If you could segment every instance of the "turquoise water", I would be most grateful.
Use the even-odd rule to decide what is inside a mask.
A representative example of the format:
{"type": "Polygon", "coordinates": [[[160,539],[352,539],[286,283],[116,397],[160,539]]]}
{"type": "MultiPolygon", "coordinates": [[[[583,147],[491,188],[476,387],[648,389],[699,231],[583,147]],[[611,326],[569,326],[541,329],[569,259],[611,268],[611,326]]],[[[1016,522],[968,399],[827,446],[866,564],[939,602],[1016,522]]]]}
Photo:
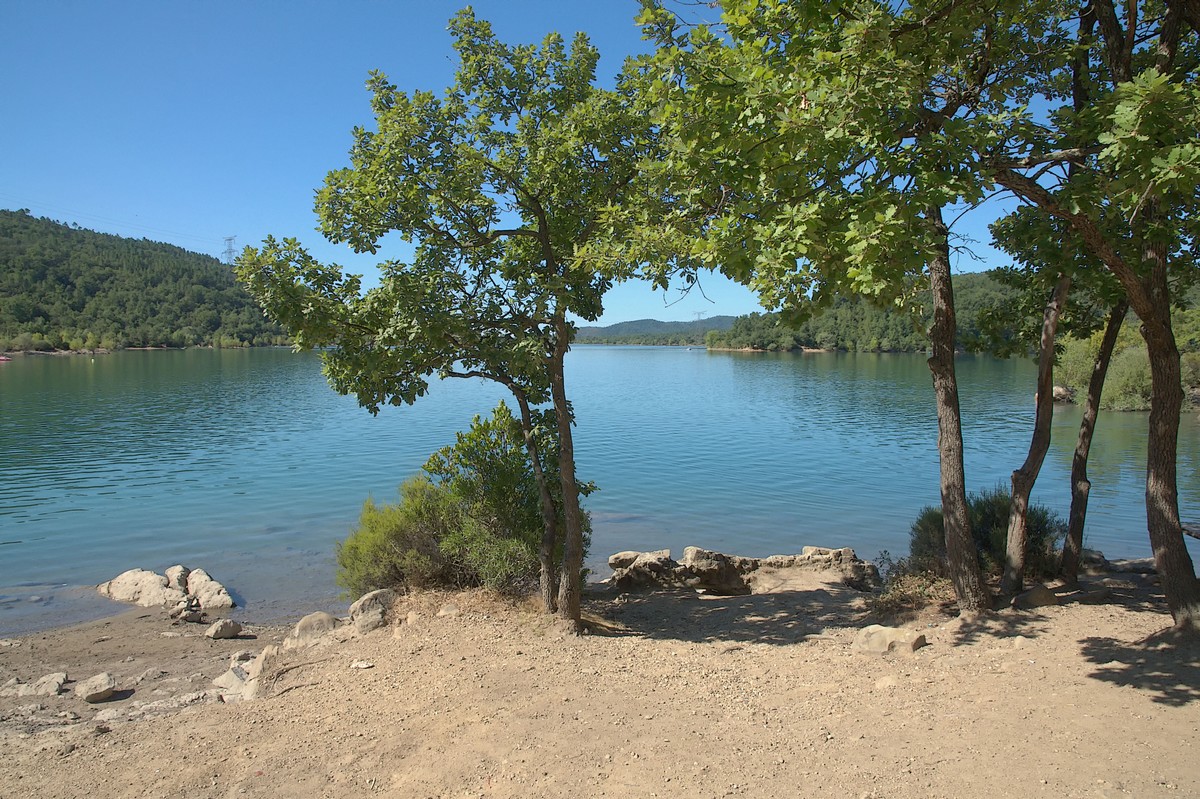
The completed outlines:
{"type": "MultiPolygon", "coordinates": [[[[505,395],[500,388],[478,380],[441,382],[416,406],[386,409],[376,418],[326,387],[316,356],[283,350],[123,352],[101,357],[23,357],[0,368],[0,635],[76,621],[114,611],[89,587],[133,566],[160,570],[176,562],[204,567],[232,589],[250,620],[277,620],[340,605],[333,582],[333,544],[350,530],[367,495],[386,502],[427,457],[505,395]]],[[[864,557],[906,550],[908,525],[922,506],[938,501],[936,422],[929,376],[922,357],[898,355],[760,355],[671,348],[579,347],[568,358],[568,384],[578,416],[576,446],[580,474],[602,489],[587,501],[594,523],[592,566],[597,572],[612,551],[697,545],[750,555],[798,551],[803,545],[852,546],[864,557]]],[[[965,357],[960,362],[969,487],[982,489],[1003,481],[1025,457],[1032,419],[1033,365],[965,357]]],[[[1089,467],[1094,484],[1086,543],[1113,556],[1149,556],[1143,505],[1145,414],[1104,414],[1089,467]]],[[[1069,502],[1067,477],[1079,419],[1076,407],[1058,408],[1052,448],[1034,497],[1065,514],[1069,502]]],[[[1200,426],[1189,412],[1180,439],[1181,508],[1185,519],[1200,518],[1200,426]]]]}

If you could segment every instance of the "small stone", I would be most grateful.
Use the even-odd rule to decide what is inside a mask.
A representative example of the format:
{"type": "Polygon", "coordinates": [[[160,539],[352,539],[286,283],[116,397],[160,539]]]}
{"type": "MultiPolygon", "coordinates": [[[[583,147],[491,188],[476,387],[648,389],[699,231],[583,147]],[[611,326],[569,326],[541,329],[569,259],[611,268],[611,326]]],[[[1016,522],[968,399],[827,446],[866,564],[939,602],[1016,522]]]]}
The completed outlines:
{"type": "Polygon", "coordinates": [[[75,694],[84,701],[88,703],[98,703],[110,698],[116,690],[116,680],[110,673],[103,672],[75,686],[75,694]]]}
{"type": "Polygon", "coordinates": [[[436,615],[439,617],[454,617],[460,614],[459,608],[454,603],[447,603],[440,608],[436,615]]]}
{"type": "Polygon", "coordinates": [[[360,661],[355,661],[350,664],[350,669],[369,669],[374,668],[374,664],[371,662],[363,660],[358,660],[360,661]]]}
{"type": "Polygon", "coordinates": [[[215,640],[220,639],[229,639],[236,638],[242,631],[242,625],[236,621],[229,619],[223,619],[216,622],[207,629],[204,634],[205,636],[215,640]]]}

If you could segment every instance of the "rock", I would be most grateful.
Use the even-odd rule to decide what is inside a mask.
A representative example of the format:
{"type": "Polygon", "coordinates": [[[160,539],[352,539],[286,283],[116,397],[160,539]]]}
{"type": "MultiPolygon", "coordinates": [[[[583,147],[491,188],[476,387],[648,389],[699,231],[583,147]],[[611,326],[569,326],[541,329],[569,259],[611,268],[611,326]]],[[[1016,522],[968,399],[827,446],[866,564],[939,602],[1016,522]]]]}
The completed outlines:
{"type": "Polygon", "coordinates": [[[861,591],[871,590],[881,584],[877,568],[857,558],[852,548],[831,549],[819,547],[804,547],[800,555],[773,555],[767,558],[751,558],[725,554],[690,546],[685,548],[683,560],[679,563],[671,560],[669,549],[639,553],[626,552],[618,553],[610,558],[610,564],[616,564],[613,575],[607,582],[622,591],[643,588],[690,588],[721,595],[742,595],[754,592],[756,583],[761,580],[768,587],[788,582],[787,569],[820,574],[831,572],[831,576],[843,584],[861,591]]]}
{"type": "Polygon", "coordinates": [[[353,623],[357,631],[362,634],[365,634],[386,626],[387,622],[385,617],[384,612],[381,608],[373,608],[352,618],[353,623]]]}
{"type": "Polygon", "coordinates": [[[634,551],[624,551],[609,556],[608,563],[609,568],[615,571],[619,569],[624,569],[631,565],[642,553],[634,551]]]}
{"type": "Polygon", "coordinates": [[[134,680],[135,685],[139,685],[144,682],[152,680],[156,680],[166,676],[167,672],[161,669],[151,667],[139,674],[134,680]]]}
{"type": "Polygon", "coordinates": [[[349,607],[349,616],[359,633],[367,633],[384,626],[389,622],[392,610],[398,598],[396,592],[390,589],[381,589],[367,593],[349,607]]]}
{"type": "Polygon", "coordinates": [[[452,603],[445,603],[438,611],[436,615],[439,617],[455,617],[459,615],[460,611],[458,607],[452,603]]]}
{"type": "Polygon", "coordinates": [[[164,576],[166,577],[168,586],[184,593],[189,593],[187,582],[190,570],[182,565],[175,565],[167,569],[164,576]]]}
{"type": "Polygon", "coordinates": [[[249,662],[255,659],[256,656],[254,652],[250,650],[238,650],[230,655],[230,659],[229,664],[231,668],[234,666],[249,662]]]}
{"type": "Polygon", "coordinates": [[[204,633],[205,636],[215,640],[220,639],[229,639],[236,638],[242,631],[242,625],[236,621],[229,619],[221,619],[210,626],[204,633]]]}
{"type": "Polygon", "coordinates": [[[236,606],[232,598],[223,585],[216,581],[202,569],[194,569],[187,575],[187,592],[198,600],[200,608],[210,610],[232,608],[236,606]]]}
{"type": "Polygon", "coordinates": [[[374,668],[374,664],[372,662],[359,660],[351,663],[350,666],[351,669],[358,669],[362,670],[374,668]]]}
{"type": "Polygon", "coordinates": [[[101,584],[97,587],[100,594],[117,601],[131,602],[144,607],[158,607],[173,606],[186,601],[186,594],[182,591],[169,587],[167,577],[147,570],[139,569],[131,569],[119,575],[112,580],[101,584]]]}
{"type": "Polygon", "coordinates": [[[240,666],[234,666],[213,680],[213,684],[219,688],[226,690],[240,693],[244,687],[249,678],[248,673],[240,666]]]}
{"type": "Polygon", "coordinates": [[[61,692],[64,684],[68,678],[66,672],[58,672],[43,676],[32,685],[32,692],[35,695],[48,696],[56,696],[61,692]]]}
{"type": "Polygon", "coordinates": [[[928,643],[924,635],[911,630],[874,625],[870,625],[861,629],[852,644],[852,649],[856,651],[873,654],[883,654],[893,652],[914,652],[928,643]]]}
{"type": "Polygon", "coordinates": [[[1053,388],[1053,402],[1068,403],[1074,402],[1075,393],[1074,389],[1064,385],[1055,385],[1053,388]]]}
{"type": "Polygon", "coordinates": [[[335,629],[338,625],[338,619],[328,613],[319,611],[307,615],[300,620],[293,631],[283,642],[284,648],[289,649],[309,646],[317,642],[321,637],[335,629]]]}
{"type": "Polygon", "coordinates": [[[1038,607],[1057,605],[1060,603],[1058,596],[1050,589],[1044,585],[1037,584],[1013,598],[1012,607],[1019,609],[1030,609],[1038,607]]]}
{"type": "Polygon", "coordinates": [[[711,593],[723,595],[743,595],[750,594],[751,590],[734,560],[721,553],[702,549],[698,547],[689,546],[684,549],[684,556],[680,564],[689,574],[683,578],[685,583],[694,588],[701,588],[711,593]]]}
{"type": "Polygon", "coordinates": [[[76,685],[75,692],[76,696],[88,703],[98,703],[110,698],[116,690],[116,682],[114,677],[106,671],[76,685]]]}

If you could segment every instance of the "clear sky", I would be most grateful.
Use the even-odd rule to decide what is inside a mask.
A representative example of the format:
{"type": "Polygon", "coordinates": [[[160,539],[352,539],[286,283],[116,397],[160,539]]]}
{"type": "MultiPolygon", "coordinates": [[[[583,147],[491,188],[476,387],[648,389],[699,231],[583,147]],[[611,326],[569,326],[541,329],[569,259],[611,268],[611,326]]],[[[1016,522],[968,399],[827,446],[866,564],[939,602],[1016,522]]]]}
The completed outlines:
{"type": "MultiPolygon", "coordinates": [[[[138,1],[41,0],[1,4],[0,25],[6,33],[0,64],[0,208],[27,208],[34,214],[114,234],[156,240],[221,257],[227,236],[236,236],[236,246],[256,245],[267,235],[298,237],[317,257],[368,274],[375,261],[407,254],[382,250],[379,256],[357,256],[345,247],[329,245],[315,230],[312,196],[328,171],[345,165],[353,126],[372,122],[365,80],[370,69],[382,69],[401,90],[442,90],[452,82],[455,64],[446,22],[464,3],[459,0],[272,0],[138,1]]],[[[500,39],[512,43],[539,42],[551,30],[567,37],[584,30],[603,54],[598,76],[605,82],[618,72],[624,57],[647,48],[634,21],[635,0],[476,0],[476,14],[492,22],[500,39]]],[[[759,309],[752,293],[714,275],[703,280],[705,296],[656,293],[642,283],[617,287],[606,297],[604,324],[634,319],[691,320],[698,315],[741,314],[759,309]]],[[[962,261],[965,272],[1000,264],[962,261]]]]}

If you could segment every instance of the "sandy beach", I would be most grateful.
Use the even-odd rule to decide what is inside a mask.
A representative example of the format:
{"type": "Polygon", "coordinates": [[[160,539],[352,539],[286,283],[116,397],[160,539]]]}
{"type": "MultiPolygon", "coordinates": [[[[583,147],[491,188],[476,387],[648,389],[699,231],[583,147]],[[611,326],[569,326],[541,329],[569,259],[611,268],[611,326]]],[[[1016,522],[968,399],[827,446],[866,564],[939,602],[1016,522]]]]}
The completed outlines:
{"type": "Polygon", "coordinates": [[[1107,602],[1004,611],[968,622],[933,610],[903,623],[929,640],[915,652],[868,655],[851,648],[859,628],[868,623],[862,593],[821,581],[748,597],[708,597],[689,592],[627,593],[592,590],[585,601],[591,634],[576,637],[529,606],[477,592],[402,597],[387,627],[363,634],[349,624],[273,660],[270,687],[261,698],[229,704],[216,699],[212,684],[239,650],[254,653],[281,640],[287,629],[250,627],[238,639],[209,641],[200,625],[172,624],[163,612],[140,609],[107,620],[0,641],[0,684],[30,685],[53,671],[70,675],[61,695],[0,697],[0,793],[7,797],[560,797],[966,797],[1184,797],[1200,795],[1200,765],[1192,748],[1200,732],[1200,646],[1163,631],[1170,621],[1152,575],[1116,574],[1095,581],[1108,590],[1107,602]],[[114,674],[119,690],[107,701],[89,705],[74,695],[73,685],[103,670],[114,674]]]}

